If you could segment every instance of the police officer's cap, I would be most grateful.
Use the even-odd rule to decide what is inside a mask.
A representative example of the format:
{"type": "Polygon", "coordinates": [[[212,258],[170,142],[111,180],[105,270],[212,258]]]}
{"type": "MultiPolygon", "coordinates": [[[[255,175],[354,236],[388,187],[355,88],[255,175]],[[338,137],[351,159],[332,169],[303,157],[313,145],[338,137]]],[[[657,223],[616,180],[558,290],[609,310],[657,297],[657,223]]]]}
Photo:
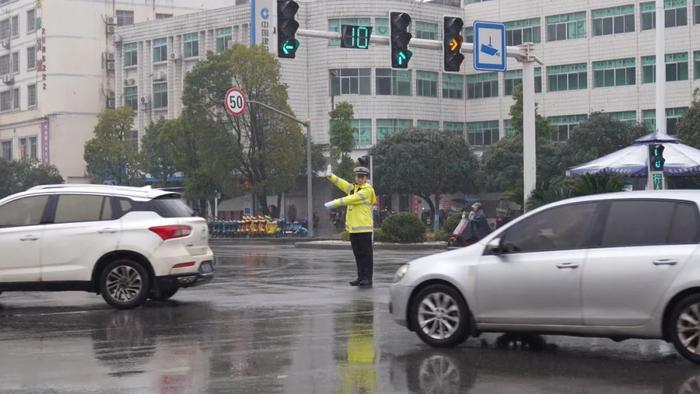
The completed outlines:
{"type": "Polygon", "coordinates": [[[366,167],[358,166],[359,167],[355,167],[354,170],[353,170],[356,175],[362,175],[369,176],[369,171],[366,167]]]}

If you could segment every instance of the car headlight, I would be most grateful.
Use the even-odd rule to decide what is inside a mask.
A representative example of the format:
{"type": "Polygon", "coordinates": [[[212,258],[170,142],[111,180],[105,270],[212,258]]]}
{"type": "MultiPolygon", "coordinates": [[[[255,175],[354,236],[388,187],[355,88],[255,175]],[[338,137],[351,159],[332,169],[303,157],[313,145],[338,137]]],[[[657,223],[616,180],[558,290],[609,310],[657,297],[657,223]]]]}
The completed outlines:
{"type": "Polygon", "coordinates": [[[406,274],[407,273],[409,268],[409,264],[402,265],[395,273],[393,282],[396,283],[400,281],[406,274]]]}

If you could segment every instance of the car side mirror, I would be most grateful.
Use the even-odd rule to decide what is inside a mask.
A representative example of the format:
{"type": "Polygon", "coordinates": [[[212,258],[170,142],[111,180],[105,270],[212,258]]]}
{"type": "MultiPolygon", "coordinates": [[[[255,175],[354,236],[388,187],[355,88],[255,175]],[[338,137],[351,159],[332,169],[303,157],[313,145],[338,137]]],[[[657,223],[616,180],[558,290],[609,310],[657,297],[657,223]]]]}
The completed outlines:
{"type": "Polygon", "coordinates": [[[502,246],[502,239],[497,237],[490,240],[487,245],[486,250],[487,252],[495,255],[499,255],[503,253],[502,246]]]}

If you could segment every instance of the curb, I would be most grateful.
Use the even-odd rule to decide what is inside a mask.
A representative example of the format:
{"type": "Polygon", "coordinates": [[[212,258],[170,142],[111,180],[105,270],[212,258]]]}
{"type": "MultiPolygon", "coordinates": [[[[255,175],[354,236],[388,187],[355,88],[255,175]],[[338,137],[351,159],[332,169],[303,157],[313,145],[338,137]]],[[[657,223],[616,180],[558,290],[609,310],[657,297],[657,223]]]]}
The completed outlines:
{"type": "MultiPolygon", "coordinates": [[[[445,242],[414,244],[400,244],[376,242],[374,245],[374,250],[448,250],[445,242]]],[[[295,248],[310,249],[325,249],[346,250],[350,250],[351,248],[350,242],[338,241],[332,241],[328,242],[320,241],[313,241],[309,242],[294,243],[295,248]]]]}

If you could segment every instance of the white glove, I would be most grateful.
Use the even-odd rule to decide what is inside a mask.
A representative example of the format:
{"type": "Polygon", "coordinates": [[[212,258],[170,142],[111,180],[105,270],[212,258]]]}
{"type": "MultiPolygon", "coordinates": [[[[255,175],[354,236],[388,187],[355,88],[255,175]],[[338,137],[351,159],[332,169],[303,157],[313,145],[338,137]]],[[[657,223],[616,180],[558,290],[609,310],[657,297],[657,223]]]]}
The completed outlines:
{"type": "Polygon", "coordinates": [[[326,169],[326,170],[323,174],[324,177],[328,177],[332,175],[332,169],[330,164],[329,164],[326,169]]]}
{"type": "Polygon", "coordinates": [[[327,202],[323,205],[328,209],[332,209],[335,208],[335,203],[334,205],[333,201],[329,201],[331,202],[327,202]]]}

